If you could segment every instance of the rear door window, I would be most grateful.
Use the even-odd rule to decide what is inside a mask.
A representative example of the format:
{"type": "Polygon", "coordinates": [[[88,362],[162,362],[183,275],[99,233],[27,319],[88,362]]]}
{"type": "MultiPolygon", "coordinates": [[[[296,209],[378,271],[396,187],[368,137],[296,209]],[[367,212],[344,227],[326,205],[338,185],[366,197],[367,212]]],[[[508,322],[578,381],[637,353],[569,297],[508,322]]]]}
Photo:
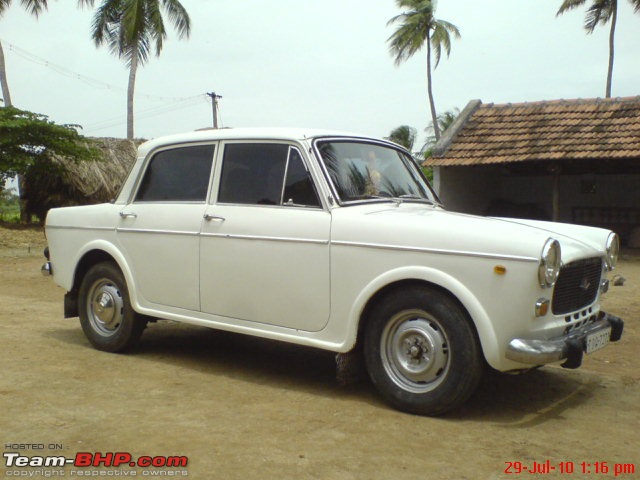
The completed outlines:
{"type": "Polygon", "coordinates": [[[155,154],[149,162],[135,199],[136,202],[202,202],[206,201],[215,145],[196,145],[164,150],[155,154]]]}

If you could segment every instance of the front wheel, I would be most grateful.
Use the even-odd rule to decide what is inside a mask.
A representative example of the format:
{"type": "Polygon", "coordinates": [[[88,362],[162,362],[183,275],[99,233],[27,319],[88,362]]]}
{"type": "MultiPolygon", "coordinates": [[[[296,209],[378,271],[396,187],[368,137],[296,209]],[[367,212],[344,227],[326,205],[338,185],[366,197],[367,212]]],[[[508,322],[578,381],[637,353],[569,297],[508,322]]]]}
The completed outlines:
{"type": "Polygon", "coordinates": [[[388,403],[405,412],[426,415],[443,414],[460,406],[476,390],[482,375],[482,362],[479,344],[474,328],[463,310],[452,298],[438,290],[415,286],[394,291],[382,300],[370,317],[365,330],[364,345],[367,369],[373,383],[388,403]]]}
{"type": "Polygon", "coordinates": [[[82,328],[90,343],[97,349],[110,352],[121,352],[131,349],[138,341],[146,325],[146,321],[134,311],[131,305],[128,291],[124,277],[118,266],[111,262],[104,262],[95,265],[89,269],[82,281],[79,293],[79,315],[82,328]]]}

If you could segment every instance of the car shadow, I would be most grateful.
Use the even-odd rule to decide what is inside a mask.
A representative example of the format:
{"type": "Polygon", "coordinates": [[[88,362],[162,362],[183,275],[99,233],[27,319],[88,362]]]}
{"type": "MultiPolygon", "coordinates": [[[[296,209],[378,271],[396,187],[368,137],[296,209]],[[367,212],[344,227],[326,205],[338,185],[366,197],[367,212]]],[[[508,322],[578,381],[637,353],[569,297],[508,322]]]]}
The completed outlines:
{"type": "MultiPolygon", "coordinates": [[[[360,402],[374,408],[389,410],[377,393],[364,373],[347,385],[340,385],[336,379],[335,353],[308,347],[173,322],[161,321],[146,328],[139,345],[130,354],[143,361],[176,365],[209,375],[225,377],[245,382],[300,391],[323,397],[360,402]]],[[[560,418],[565,411],[577,407],[590,400],[600,383],[597,375],[551,367],[547,367],[519,375],[510,375],[488,370],[476,392],[460,409],[439,418],[451,421],[470,421],[492,422],[515,428],[526,428],[560,418]]],[[[79,327],[77,330],[50,330],[47,335],[63,342],[92,349],[79,327]]]]}
{"type": "Polygon", "coordinates": [[[587,372],[563,369],[559,367],[550,366],[515,375],[488,370],[485,374],[477,390],[467,403],[450,417],[462,420],[487,420],[507,427],[520,428],[530,428],[554,420],[562,419],[565,412],[587,403],[594,397],[595,391],[601,387],[601,382],[598,376],[587,372]]]}

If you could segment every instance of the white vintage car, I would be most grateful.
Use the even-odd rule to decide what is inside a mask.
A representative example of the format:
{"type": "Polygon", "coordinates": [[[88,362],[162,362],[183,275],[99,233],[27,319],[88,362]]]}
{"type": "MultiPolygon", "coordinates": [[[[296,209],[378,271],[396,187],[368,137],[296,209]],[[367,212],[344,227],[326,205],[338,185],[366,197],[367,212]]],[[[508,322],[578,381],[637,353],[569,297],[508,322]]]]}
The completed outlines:
{"type": "Polygon", "coordinates": [[[621,338],[623,321],[600,310],[600,296],[608,289],[607,273],[614,268],[619,247],[617,235],[610,231],[573,225],[513,219],[483,218],[445,211],[411,155],[397,145],[381,140],[336,132],[284,129],[228,129],[201,131],[151,140],[140,147],[137,159],[117,198],[109,204],[51,209],[45,222],[51,260],[42,269],[66,290],[64,317],[78,317],[89,341],[100,350],[119,352],[134,347],[149,319],[165,319],[300,344],[341,353],[361,354],[372,382],[387,402],[403,411],[433,416],[460,406],[474,391],[487,364],[498,371],[521,371],[556,361],[569,368],[579,367],[583,356],[621,338]]]}

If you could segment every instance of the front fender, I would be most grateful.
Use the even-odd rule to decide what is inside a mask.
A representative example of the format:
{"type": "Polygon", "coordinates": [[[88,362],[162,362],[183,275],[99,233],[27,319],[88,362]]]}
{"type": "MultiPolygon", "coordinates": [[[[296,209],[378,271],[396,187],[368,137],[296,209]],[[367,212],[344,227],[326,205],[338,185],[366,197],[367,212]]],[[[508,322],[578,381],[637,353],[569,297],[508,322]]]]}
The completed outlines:
{"type": "Polygon", "coordinates": [[[385,272],[372,280],[360,292],[349,313],[348,325],[350,325],[346,342],[351,348],[355,345],[362,316],[365,309],[371,299],[384,288],[399,282],[418,281],[428,283],[443,288],[458,300],[467,311],[476,329],[485,357],[490,364],[497,363],[499,350],[497,336],[489,316],[475,295],[461,282],[451,275],[439,270],[427,267],[414,266],[412,267],[402,267],[385,272]]]}

